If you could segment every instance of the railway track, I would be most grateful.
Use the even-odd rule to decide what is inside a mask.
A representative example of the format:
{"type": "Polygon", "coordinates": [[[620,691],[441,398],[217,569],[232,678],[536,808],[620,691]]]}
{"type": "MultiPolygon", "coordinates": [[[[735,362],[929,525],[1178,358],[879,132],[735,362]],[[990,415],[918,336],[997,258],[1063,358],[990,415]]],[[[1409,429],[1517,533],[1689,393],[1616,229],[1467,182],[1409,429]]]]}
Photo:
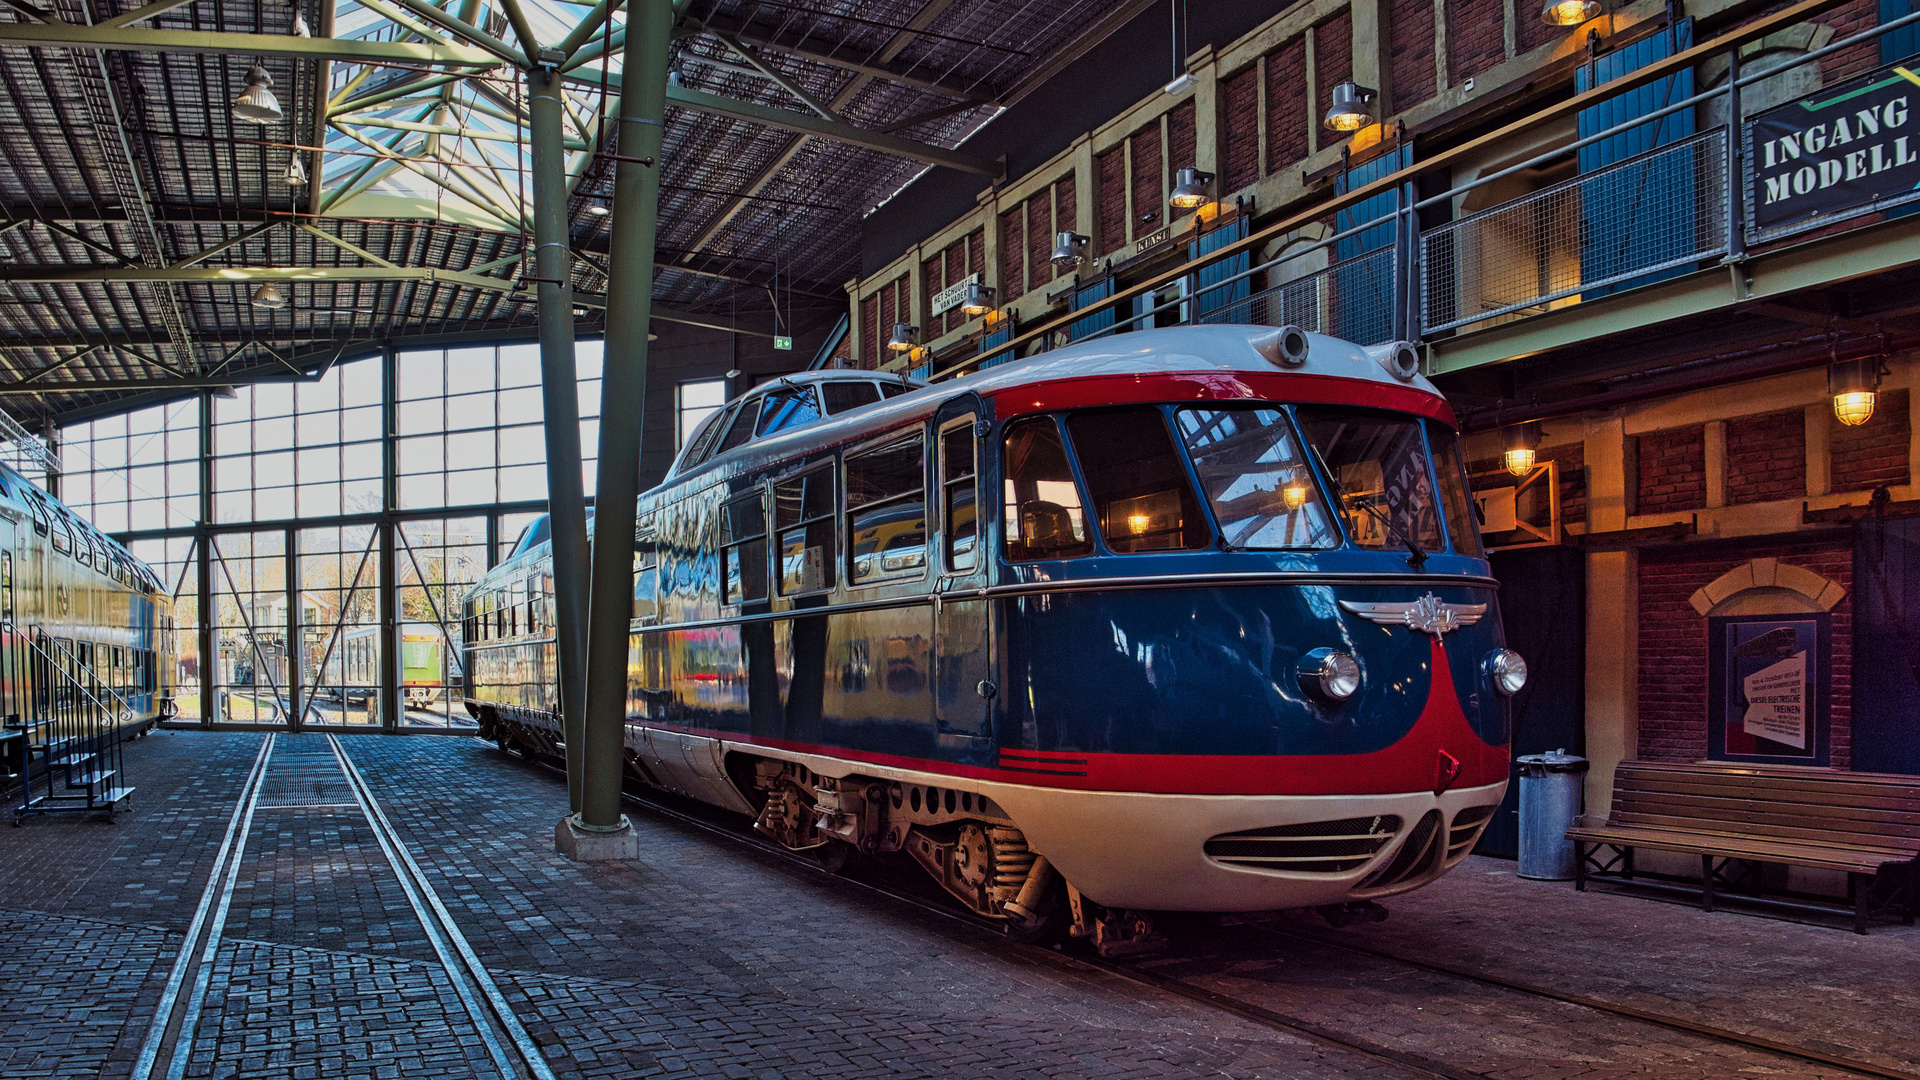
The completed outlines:
{"type": "MultiPolygon", "coordinates": [[[[1024,945],[1007,939],[993,924],[946,902],[943,896],[917,894],[906,888],[827,871],[809,858],[781,848],[732,822],[660,799],[628,791],[627,800],[654,813],[873,894],[995,937],[999,947],[1066,968],[1091,969],[1219,1010],[1293,1036],[1397,1068],[1413,1075],[1460,1080],[1488,1075],[1423,1054],[1399,1049],[1355,1033],[1274,1009],[1130,963],[1024,945]]],[[[1481,986],[1570,1006],[1728,1046],[1881,1080],[1920,1080],[1917,1073],[1807,1047],[1461,967],[1407,957],[1330,936],[1251,921],[1247,926],[1278,938],[1339,949],[1481,986]]],[[[551,772],[559,773],[550,763],[540,763],[551,772]]]]}

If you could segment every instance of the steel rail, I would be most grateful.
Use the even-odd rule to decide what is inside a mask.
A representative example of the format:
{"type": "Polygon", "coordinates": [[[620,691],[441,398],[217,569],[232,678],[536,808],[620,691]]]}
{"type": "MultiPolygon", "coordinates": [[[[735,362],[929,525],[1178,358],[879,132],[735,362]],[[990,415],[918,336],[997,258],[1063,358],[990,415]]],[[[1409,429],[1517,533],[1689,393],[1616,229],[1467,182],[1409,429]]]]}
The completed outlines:
{"type": "Polygon", "coordinates": [[[178,1076],[192,1047],[193,1031],[211,974],[211,962],[223,932],[240,861],[276,738],[270,732],[263,741],[245,781],[205,886],[131,1072],[132,1080],[150,1080],[163,1050],[171,1043],[174,1051],[169,1060],[168,1076],[178,1076]],[[186,1000],[180,996],[191,978],[192,986],[186,1000]],[[218,896],[218,908],[209,926],[218,896]]]}
{"type": "Polygon", "coordinates": [[[513,1011],[377,801],[373,791],[334,733],[324,735],[356,801],[463,1005],[504,1078],[531,1076],[535,1080],[557,1080],[543,1054],[513,1011]],[[524,1067],[524,1072],[509,1056],[501,1038],[503,1034],[524,1067]]]}

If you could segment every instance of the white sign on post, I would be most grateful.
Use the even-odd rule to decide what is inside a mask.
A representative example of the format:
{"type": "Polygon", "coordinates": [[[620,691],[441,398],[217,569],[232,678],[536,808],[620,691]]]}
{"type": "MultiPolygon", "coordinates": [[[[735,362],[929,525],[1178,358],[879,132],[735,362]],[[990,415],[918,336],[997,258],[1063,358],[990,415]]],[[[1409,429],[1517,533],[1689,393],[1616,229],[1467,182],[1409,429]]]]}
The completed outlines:
{"type": "Polygon", "coordinates": [[[1748,734],[1804,750],[1809,745],[1806,703],[1806,653],[1802,651],[1744,677],[1743,688],[1748,705],[1743,718],[1744,728],[1748,734]]]}

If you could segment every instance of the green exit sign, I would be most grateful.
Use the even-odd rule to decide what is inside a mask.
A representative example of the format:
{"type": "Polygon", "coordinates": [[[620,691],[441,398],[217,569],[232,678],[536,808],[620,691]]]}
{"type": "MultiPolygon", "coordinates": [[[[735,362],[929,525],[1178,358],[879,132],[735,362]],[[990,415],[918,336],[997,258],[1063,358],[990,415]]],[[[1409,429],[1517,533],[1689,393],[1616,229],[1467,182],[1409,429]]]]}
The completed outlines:
{"type": "Polygon", "coordinates": [[[793,339],[789,336],[775,336],[773,339],[773,346],[775,350],[784,351],[791,351],[793,347],[793,339]]]}

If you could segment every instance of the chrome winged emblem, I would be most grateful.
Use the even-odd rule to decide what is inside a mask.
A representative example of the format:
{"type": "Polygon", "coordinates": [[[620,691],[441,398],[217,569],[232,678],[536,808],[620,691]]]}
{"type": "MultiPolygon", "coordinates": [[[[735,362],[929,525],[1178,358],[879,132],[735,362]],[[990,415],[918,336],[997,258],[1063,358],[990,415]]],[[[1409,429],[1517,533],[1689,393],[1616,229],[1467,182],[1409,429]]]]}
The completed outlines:
{"type": "Polygon", "coordinates": [[[1470,605],[1452,604],[1441,601],[1434,594],[1430,593],[1413,602],[1370,602],[1338,601],[1341,607],[1377,624],[1390,626],[1404,625],[1418,632],[1431,633],[1437,637],[1454,630],[1477,623],[1488,609],[1486,604],[1470,605]]]}

